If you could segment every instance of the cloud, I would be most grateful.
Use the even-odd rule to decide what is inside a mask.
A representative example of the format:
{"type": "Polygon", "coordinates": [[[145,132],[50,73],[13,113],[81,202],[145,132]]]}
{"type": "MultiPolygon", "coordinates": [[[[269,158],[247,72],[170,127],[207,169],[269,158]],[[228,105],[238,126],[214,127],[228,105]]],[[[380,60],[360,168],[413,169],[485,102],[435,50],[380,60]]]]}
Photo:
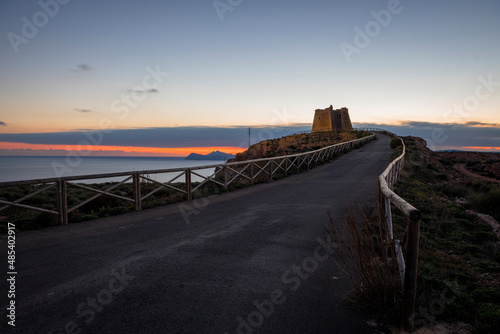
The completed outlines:
{"type": "Polygon", "coordinates": [[[129,92],[138,93],[157,93],[160,91],[157,89],[140,90],[138,89],[129,89],[129,92]]]}
{"type": "MultiPolygon", "coordinates": [[[[38,156],[61,157],[68,157],[68,150],[58,149],[33,149],[27,148],[25,149],[0,149],[0,156],[38,156]]],[[[104,156],[102,157],[117,156],[117,157],[124,156],[129,157],[134,156],[143,157],[147,156],[156,157],[166,157],[173,156],[170,154],[159,153],[143,152],[134,152],[119,150],[111,150],[109,151],[98,150],[89,152],[88,156],[104,156]]]]}
{"type": "Polygon", "coordinates": [[[464,123],[434,123],[430,122],[412,121],[400,121],[399,125],[408,127],[417,128],[423,128],[448,127],[452,127],[456,128],[465,126],[466,127],[484,127],[491,128],[500,127],[500,124],[496,123],[488,123],[476,121],[471,121],[464,123]]]}
{"type": "Polygon", "coordinates": [[[89,109],[84,109],[74,108],[75,112],[76,111],[84,113],[91,112],[93,111],[89,109]]]}
{"type": "MultiPolygon", "coordinates": [[[[41,133],[0,133],[0,142],[57,145],[81,145],[83,140],[95,145],[164,148],[203,147],[214,147],[221,146],[246,148],[248,144],[248,127],[236,126],[234,127],[170,127],[126,129],[118,129],[105,133],[99,130],[86,130],[67,132],[41,133]]],[[[420,137],[427,141],[429,148],[436,150],[470,147],[500,147],[500,128],[486,124],[479,126],[474,122],[470,124],[447,124],[408,121],[397,125],[381,124],[355,123],[355,127],[375,127],[382,128],[402,136],[413,136],[420,137]]],[[[255,126],[251,128],[251,142],[255,143],[265,139],[282,137],[297,132],[311,129],[311,124],[294,124],[289,126],[277,127],[255,126]]]]}
{"type": "MultiPolygon", "coordinates": [[[[105,133],[98,130],[87,130],[68,132],[44,133],[24,133],[0,134],[0,142],[17,142],[31,144],[64,145],[77,145],[86,140],[98,145],[167,148],[196,147],[215,147],[219,146],[234,147],[246,147],[248,143],[248,127],[236,126],[238,127],[171,127],[127,129],[118,129],[105,133]]],[[[310,130],[311,125],[294,125],[282,127],[252,127],[251,135],[253,143],[266,139],[285,136],[298,131],[310,130]]]]}
{"type": "Polygon", "coordinates": [[[7,124],[5,122],[1,121],[0,122],[0,126],[7,126],[7,124]]]}
{"type": "Polygon", "coordinates": [[[433,150],[440,150],[453,148],[460,149],[464,147],[500,147],[500,128],[496,124],[477,122],[469,122],[464,124],[423,122],[407,121],[396,125],[376,124],[358,123],[357,127],[379,127],[395,133],[401,136],[413,136],[420,137],[427,141],[428,147],[433,150]]]}
{"type": "Polygon", "coordinates": [[[72,69],[72,71],[77,72],[88,72],[93,70],[93,69],[90,65],[86,64],[79,64],[77,67],[77,69],[72,69]]]}
{"type": "Polygon", "coordinates": [[[468,122],[464,124],[468,126],[485,127],[500,127],[500,123],[493,123],[475,122],[468,122]]]}

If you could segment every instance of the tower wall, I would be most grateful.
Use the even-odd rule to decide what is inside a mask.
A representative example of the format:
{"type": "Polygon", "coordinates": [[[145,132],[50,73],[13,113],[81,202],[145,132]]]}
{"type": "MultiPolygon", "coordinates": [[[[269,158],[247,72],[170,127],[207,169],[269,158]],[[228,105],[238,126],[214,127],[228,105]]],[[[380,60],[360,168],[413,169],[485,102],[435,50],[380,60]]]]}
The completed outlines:
{"type": "Polygon", "coordinates": [[[313,122],[312,132],[333,131],[352,131],[353,129],[349,114],[348,109],[344,107],[344,108],[334,110],[332,106],[325,109],[319,109],[315,110],[315,114],[313,122]]]}
{"type": "Polygon", "coordinates": [[[340,109],[342,121],[342,130],[345,131],[353,131],[353,127],[350,118],[349,113],[347,108],[342,108],[340,109]]]}
{"type": "Polygon", "coordinates": [[[315,132],[328,131],[332,131],[332,120],[333,122],[332,116],[333,116],[330,108],[325,108],[327,109],[317,109],[315,112],[312,131],[315,132]]]}

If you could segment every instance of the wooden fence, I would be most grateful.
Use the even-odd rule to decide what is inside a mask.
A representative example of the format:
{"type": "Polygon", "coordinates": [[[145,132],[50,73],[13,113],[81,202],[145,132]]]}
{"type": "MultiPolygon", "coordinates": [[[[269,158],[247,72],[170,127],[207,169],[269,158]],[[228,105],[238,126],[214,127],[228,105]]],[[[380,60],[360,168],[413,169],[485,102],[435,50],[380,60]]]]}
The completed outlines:
{"type": "Polygon", "coordinates": [[[402,154],[389,164],[385,171],[379,177],[379,194],[381,209],[385,215],[387,223],[389,241],[394,245],[398,263],[403,290],[403,298],[401,318],[402,327],[408,332],[413,332],[413,321],[412,317],[414,316],[417,281],[420,229],[420,224],[421,212],[414,207],[399,196],[392,190],[394,184],[399,176],[404,164],[406,149],[404,141],[395,135],[391,134],[394,138],[399,138],[402,144],[402,154]],[[407,226],[402,242],[398,239],[394,239],[392,223],[391,203],[404,213],[407,218],[407,226]],[[406,259],[404,259],[401,243],[406,244],[406,259]]]}
{"type": "Polygon", "coordinates": [[[38,189],[15,200],[9,201],[0,199],[0,211],[4,210],[9,207],[16,207],[57,215],[60,225],[68,224],[68,214],[72,212],[103,195],[132,203],[135,210],[141,210],[143,202],[155,193],[162,189],[167,188],[184,195],[186,200],[192,200],[195,192],[200,191],[202,186],[208,183],[215,184],[228,190],[230,185],[238,180],[252,184],[263,178],[271,181],[279,175],[286,176],[291,173],[299,173],[303,170],[312,168],[320,163],[325,162],[344,152],[373,139],[373,134],[363,138],[333,145],[316,150],[298,154],[228,163],[194,167],[100,174],[8,182],[0,182],[0,188],[27,186],[31,186],[38,189]],[[36,195],[55,188],[54,209],[49,209],[21,203],[36,195]],[[94,193],[94,195],[72,206],[68,206],[68,191],[69,187],[82,189],[94,193]],[[121,181],[109,184],[107,188],[102,190],[93,188],[88,184],[77,183],[77,181],[116,178],[123,178],[121,181]],[[133,182],[133,196],[110,192],[128,182],[133,182]],[[172,177],[166,182],[157,181],[149,176],[158,174],[168,174],[172,177]],[[155,187],[143,195],[141,185],[144,181],[155,187]],[[214,170],[210,176],[202,175],[201,170],[214,170]],[[202,182],[192,182],[193,177],[198,177],[202,182]]]}
{"type": "MultiPolygon", "coordinates": [[[[328,161],[340,154],[373,139],[374,134],[360,139],[333,145],[316,150],[298,154],[213,165],[195,167],[88,175],[0,183],[0,188],[26,186],[35,186],[39,189],[13,201],[0,200],[0,211],[10,207],[16,207],[57,215],[61,225],[68,224],[68,214],[103,195],[133,203],[135,210],[142,210],[142,202],[163,188],[171,189],[184,195],[187,200],[192,200],[194,193],[207,183],[212,183],[226,189],[237,180],[244,180],[252,184],[262,177],[272,180],[279,174],[286,176],[290,173],[312,168],[320,163],[328,161]],[[56,190],[56,209],[52,210],[25,204],[21,202],[53,188],[56,190]],[[80,188],[96,194],[68,208],[68,187],[80,188]],[[89,185],[78,183],[76,181],[113,178],[124,177],[120,182],[112,183],[104,190],[95,189],[89,185]],[[128,182],[132,182],[134,191],[132,197],[111,193],[112,190],[128,182]],[[166,182],[157,181],[149,175],[171,173],[175,174],[166,182]],[[147,182],[156,187],[143,195],[141,191],[141,182],[147,182]],[[213,173],[209,176],[205,176],[199,171],[213,168],[213,173]],[[193,176],[200,178],[202,182],[192,183],[193,176]],[[179,187],[179,180],[183,181],[183,187],[179,187]]],[[[395,135],[390,134],[402,141],[402,154],[392,162],[379,177],[379,191],[381,208],[385,214],[388,228],[388,238],[395,247],[403,288],[402,327],[409,332],[413,331],[412,317],[415,310],[415,305],[419,244],[420,212],[393,191],[393,186],[403,168],[406,148],[403,140],[395,135]],[[408,223],[402,242],[393,236],[391,205],[392,203],[406,215],[408,223]],[[406,260],[403,256],[402,243],[406,245],[406,260]]],[[[387,131],[377,128],[364,128],[359,130],[388,133],[387,131]]]]}
{"type": "MultiPolygon", "coordinates": [[[[385,130],[380,128],[375,128],[371,127],[373,128],[353,128],[353,131],[359,131],[376,132],[385,132],[390,133],[385,130]]],[[[289,134],[288,136],[298,135],[303,134],[307,134],[312,133],[312,130],[303,130],[305,131],[300,131],[289,134]]]]}

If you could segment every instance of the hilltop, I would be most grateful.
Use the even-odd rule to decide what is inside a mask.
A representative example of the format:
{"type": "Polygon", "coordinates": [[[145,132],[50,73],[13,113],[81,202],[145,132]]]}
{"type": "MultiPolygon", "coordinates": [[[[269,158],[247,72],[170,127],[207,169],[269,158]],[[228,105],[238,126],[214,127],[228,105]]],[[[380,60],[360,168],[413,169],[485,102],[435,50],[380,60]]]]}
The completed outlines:
{"type": "Polygon", "coordinates": [[[351,131],[347,132],[319,132],[299,134],[285,136],[281,138],[265,140],[251,146],[246,151],[237,154],[235,158],[228,161],[228,162],[232,162],[250,160],[262,158],[273,157],[288,155],[319,149],[323,147],[339,143],[357,139],[367,136],[370,133],[363,131],[351,131]]]}

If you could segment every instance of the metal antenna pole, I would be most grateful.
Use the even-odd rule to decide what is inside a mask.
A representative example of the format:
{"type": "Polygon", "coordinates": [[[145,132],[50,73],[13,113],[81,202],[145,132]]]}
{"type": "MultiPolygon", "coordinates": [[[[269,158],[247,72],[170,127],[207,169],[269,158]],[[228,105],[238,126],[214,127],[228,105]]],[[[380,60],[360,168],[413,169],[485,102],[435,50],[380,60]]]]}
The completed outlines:
{"type": "Polygon", "coordinates": [[[248,147],[252,146],[251,145],[251,129],[249,126],[248,131],[248,147]]]}

